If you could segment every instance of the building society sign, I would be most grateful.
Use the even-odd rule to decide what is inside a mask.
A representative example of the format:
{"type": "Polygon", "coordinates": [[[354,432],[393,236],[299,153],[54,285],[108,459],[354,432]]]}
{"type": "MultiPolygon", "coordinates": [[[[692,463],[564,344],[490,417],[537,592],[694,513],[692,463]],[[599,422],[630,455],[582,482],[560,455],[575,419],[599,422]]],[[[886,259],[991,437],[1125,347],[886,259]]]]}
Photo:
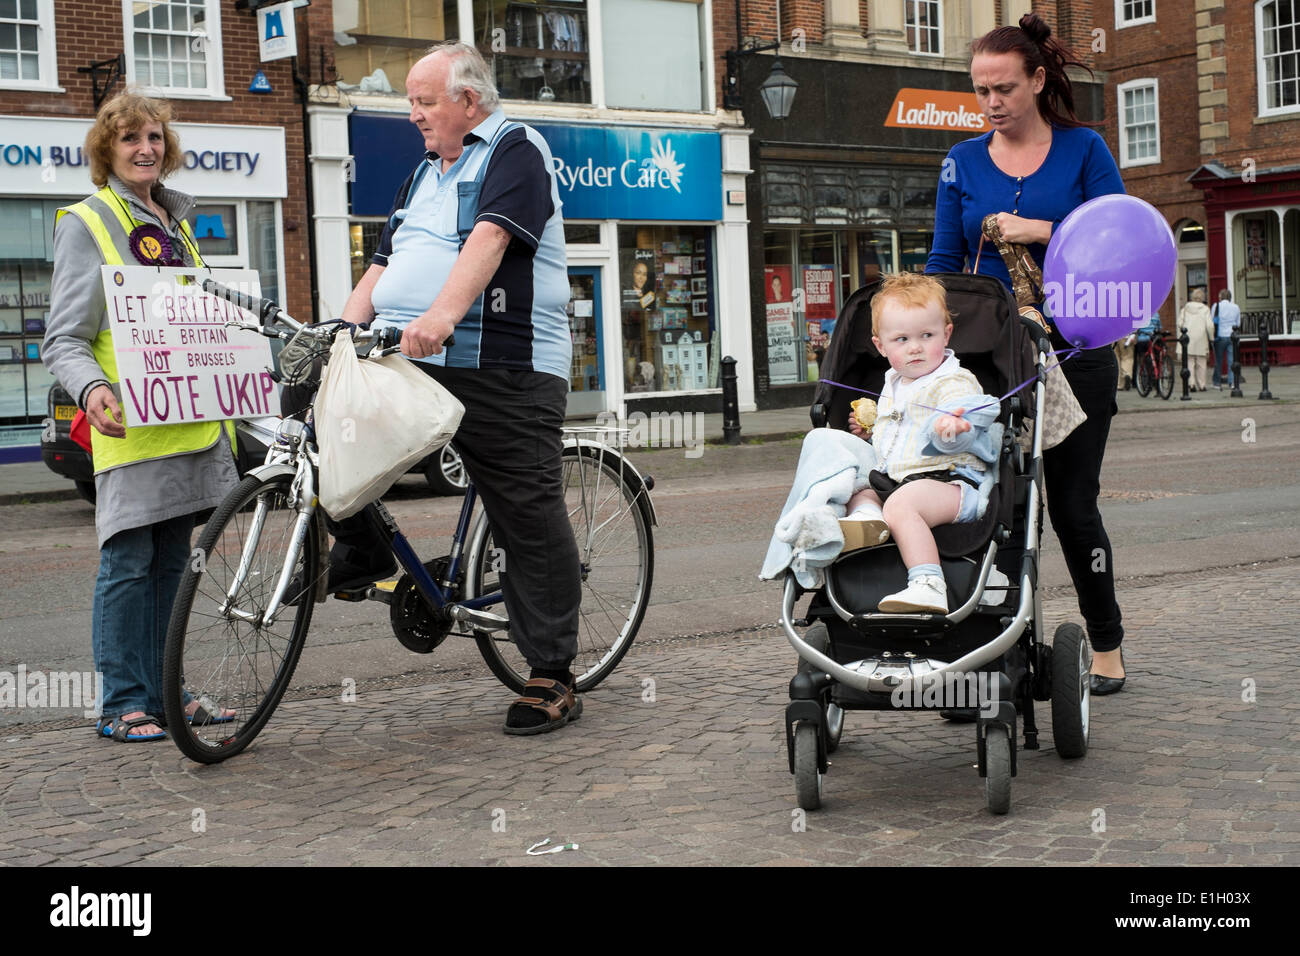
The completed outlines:
{"type": "MultiPolygon", "coordinates": [[[[201,290],[194,279],[209,274],[207,270],[104,265],[101,269],[119,376],[121,405],[128,425],[139,426],[279,415],[279,395],[269,371],[273,364],[268,339],[254,333],[226,327],[226,322],[256,317],[201,290]]],[[[233,288],[259,295],[258,276],[254,270],[213,270],[212,277],[233,288]]]]}
{"type": "Polygon", "coordinates": [[[297,55],[297,47],[293,3],[285,2],[278,4],[259,8],[257,12],[260,60],[266,62],[297,55]]]}

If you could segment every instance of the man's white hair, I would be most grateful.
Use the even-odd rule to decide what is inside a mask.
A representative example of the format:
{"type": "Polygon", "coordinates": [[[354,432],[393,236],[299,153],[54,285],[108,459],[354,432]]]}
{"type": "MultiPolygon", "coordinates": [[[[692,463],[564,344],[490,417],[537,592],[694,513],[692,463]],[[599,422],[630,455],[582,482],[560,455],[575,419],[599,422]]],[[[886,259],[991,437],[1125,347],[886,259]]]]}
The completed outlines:
{"type": "Polygon", "coordinates": [[[453,40],[437,44],[429,48],[427,55],[441,55],[448,60],[447,95],[454,98],[467,90],[473,92],[484,111],[491,112],[499,106],[500,100],[491,69],[476,48],[463,42],[453,40]]]}

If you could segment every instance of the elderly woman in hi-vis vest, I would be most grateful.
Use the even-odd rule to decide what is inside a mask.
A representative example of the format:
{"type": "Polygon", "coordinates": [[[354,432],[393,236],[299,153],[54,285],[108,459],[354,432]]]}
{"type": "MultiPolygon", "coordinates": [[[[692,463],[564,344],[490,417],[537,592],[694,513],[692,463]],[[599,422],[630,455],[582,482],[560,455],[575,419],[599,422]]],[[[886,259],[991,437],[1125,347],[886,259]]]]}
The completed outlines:
{"type": "MultiPolygon", "coordinates": [[[[101,558],[93,599],[92,638],[95,667],[103,676],[97,735],[125,743],[165,738],[163,726],[162,667],[165,639],[173,601],[190,553],[190,540],[196,513],[216,506],[238,481],[233,455],[234,432],[230,421],[143,426],[132,421],[132,409],[116,389],[118,374],[99,265],[199,266],[203,264],[192,232],[185,220],[195,205],[191,196],[162,186],[162,180],[181,166],[183,156],[167,103],[125,91],[103,105],[84,143],[92,180],[99,190],[81,202],[58,211],[54,232],[54,265],[43,361],[84,412],[91,428],[96,494],[96,526],[101,558]]],[[[196,699],[186,706],[190,721],[217,722],[232,719],[234,711],[207,712],[196,699]]]]}

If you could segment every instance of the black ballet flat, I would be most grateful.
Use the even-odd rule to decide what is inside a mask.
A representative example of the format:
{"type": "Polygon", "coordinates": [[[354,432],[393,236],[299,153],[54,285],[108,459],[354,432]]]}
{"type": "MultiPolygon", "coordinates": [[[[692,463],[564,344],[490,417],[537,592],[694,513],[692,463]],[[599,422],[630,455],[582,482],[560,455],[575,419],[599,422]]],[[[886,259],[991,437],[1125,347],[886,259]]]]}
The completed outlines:
{"type": "Polygon", "coordinates": [[[1117,678],[1094,674],[1090,674],[1090,694],[1096,696],[1103,696],[1116,693],[1122,689],[1126,681],[1125,677],[1117,678]]]}

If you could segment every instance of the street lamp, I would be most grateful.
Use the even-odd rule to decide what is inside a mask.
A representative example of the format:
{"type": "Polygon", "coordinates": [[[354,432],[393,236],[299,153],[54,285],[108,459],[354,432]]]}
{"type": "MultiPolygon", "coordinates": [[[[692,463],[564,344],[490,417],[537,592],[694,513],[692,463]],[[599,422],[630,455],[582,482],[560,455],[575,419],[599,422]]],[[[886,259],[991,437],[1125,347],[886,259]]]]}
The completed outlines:
{"type": "Polygon", "coordinates": [[[774,119],[783,120],[789,116],[798,83],[785,73],[778,58],[774,62],[768,78],[760,85],[760,94],[769,113],[774,119]]]}
{"type": "MultiPolygon", "coordinates": [[[[778,58],[773,64],[769,75],[760,87],[760,94],[769,113],[774,119],[783,120],[789,116],[798,82],[785,73],[778,58]]],[[[738,110],[743,109],[743,95],[741,87],[741,66],[744,58],[760,53],[779,49],[779,40],[763,44],[752,43],[726,52],[727,71],[723,102],[724,108],[738,110]]]]}

